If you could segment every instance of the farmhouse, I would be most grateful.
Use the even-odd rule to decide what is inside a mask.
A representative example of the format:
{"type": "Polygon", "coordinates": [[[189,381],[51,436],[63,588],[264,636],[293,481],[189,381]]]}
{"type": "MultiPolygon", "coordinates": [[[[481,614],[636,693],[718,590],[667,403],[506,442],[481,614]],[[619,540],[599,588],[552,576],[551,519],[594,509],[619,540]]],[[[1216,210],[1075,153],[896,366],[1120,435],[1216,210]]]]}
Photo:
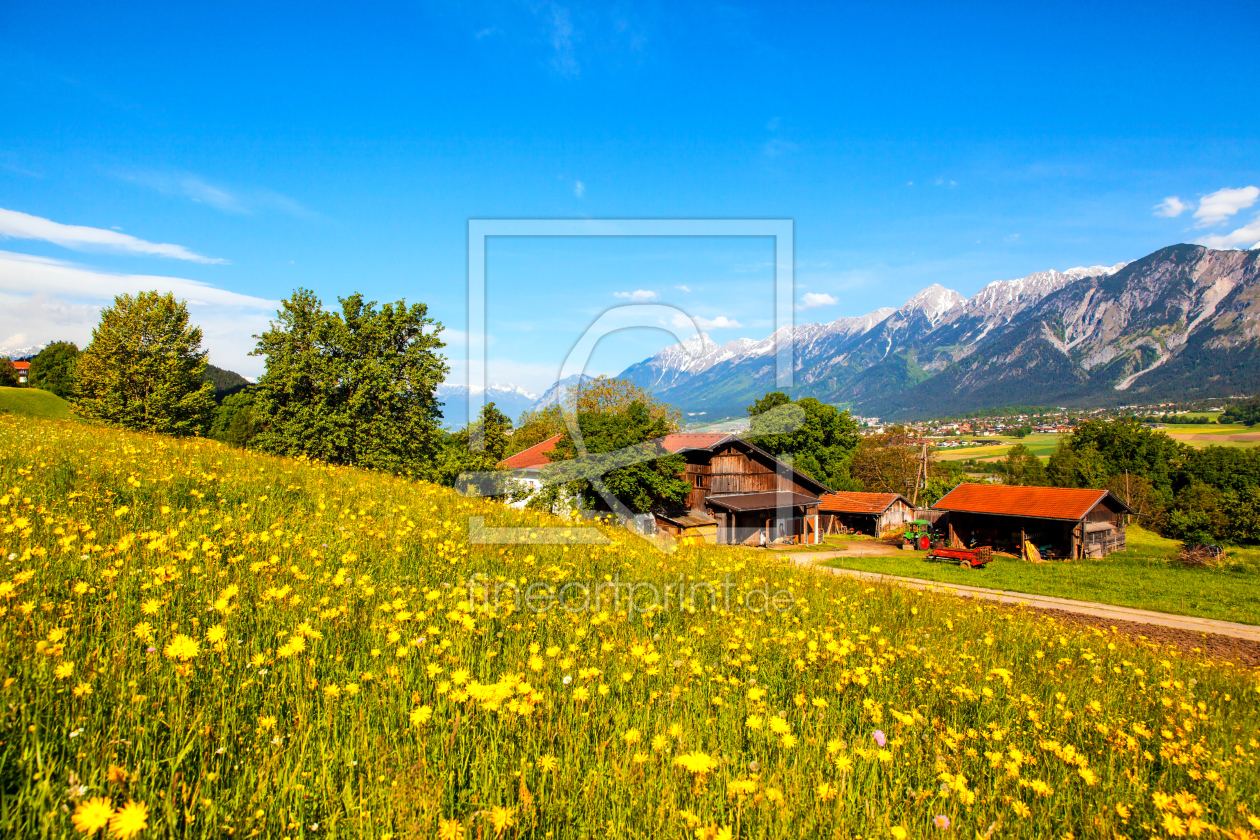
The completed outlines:
{"type": "Polygon", "coordinates": [[[1125,527],[1127,516],[1135,513],[1130,507],[1107,490],[1012,486],[985,484],[959,484],[932,507],[948,513],[948,532],[951,543],[967,545],[987,545],[1022,555],[1024,542],[1029,541],[1044,554],[1060,558],[1102,557],[1113,551],[1123,551],[1126,547],[1125,527]]]}
{"type": "Polygon", "coordinates": [[[826,494],[820,498],[819,512],[823,533],[850,533],[877,536],[903,528],[915,518],[913,504],[899,493],[835,492],[826,494]]]}
{"type": "Polygon", "coordinates": [[[12,365],[17,375],[18,381],[23,384],[27,384],[29,377],[29,373],[30,363],[25,361],[13,361],[12,365]]]}
{"type": "MultiPolygon", "coordinates": [[[[542,468],[551,463],[547,453],[552,452],[563,435],[557,434],[499,462],[498,467],[511,471],[515,479],[532,492],[542,488],[543,483],[541,474],[542,468]]],[[[527,501],[521,500],[512,504],[515,507],[523,507],[527,501]]]]}
{"type": "MultiPolygon", "coordinates": [[[[685,475],[693,489],[687,501],[676,509],[654,511],[656,528],[679,538],[713,543],[761,545],[776,541],[817,543],[821,541],[818,512],[819,496],[830,491],[825,485],[799,472],[743,439],[726,433],[683,433],[668,434],[660,440],[666,452],[682,455],[686,461],[685,475]]],[[[536,488],[542,485],[541,469],[550,463],[546,453],[552,451],[561,436],[557,435],[501,462],[499,466],[512,470],[517,478],[536,488]]]]}

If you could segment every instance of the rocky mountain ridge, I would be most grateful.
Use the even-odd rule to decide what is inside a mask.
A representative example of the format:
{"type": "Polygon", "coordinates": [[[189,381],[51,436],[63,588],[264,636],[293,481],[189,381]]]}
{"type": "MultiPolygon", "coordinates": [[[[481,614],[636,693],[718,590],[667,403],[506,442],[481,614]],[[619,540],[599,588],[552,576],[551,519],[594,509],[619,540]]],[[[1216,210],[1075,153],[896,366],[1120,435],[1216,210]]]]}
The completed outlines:
{"type": "Polygon", "coordinates": [[[1043,272],[988,284],[969,299],[939,285],[929,286],[898,308],[823,324],[802,324],[761,340],[739,339],[717,347],[708,337],[668,348],[621,373],[687,412],[706,410],[709,416],[739,413],[754,398],[774,387],[774,347],[787,334],[794,338],[796,395],[809,395],[862,412],[907,417],[978,408],[1032,402],[1044,404],[1052,393],[1060,404],[1120,404],[1140,395],[1189,388],[1224,387],[1260,390],[1260,364],[1252,375],[1251,355],[1260,344],[1260,310],[1253,311],[1258,251],[1214,251],[1198,246],[1178,244],[1131,263],[1043,272]],[[1234,367],[1225,372],[1214,371],[1213,353],[1227,353],[1234,367]],[[1197,380],[1182,369],[1193,361],[1201,375],[1197,380]]]}

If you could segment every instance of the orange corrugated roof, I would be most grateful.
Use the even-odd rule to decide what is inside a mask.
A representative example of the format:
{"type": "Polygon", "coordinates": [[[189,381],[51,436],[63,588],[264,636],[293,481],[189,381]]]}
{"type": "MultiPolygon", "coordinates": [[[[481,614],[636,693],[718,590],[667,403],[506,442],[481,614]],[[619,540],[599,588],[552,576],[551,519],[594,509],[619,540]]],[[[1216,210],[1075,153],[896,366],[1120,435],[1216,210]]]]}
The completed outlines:
{"type": "Polygon", "coordinates": [[[837,492],[825,494],[821,497],[820,512],[829,513],[881,514],[899,498],[909,504],[911,503],[900,494],[892,493],[837,492]]]}
{"type": "Polygon", "coordinates": [[[729,437],[729,433],[698,432],[667,434],[662,441],[664,448],[671,453],[675,453],[683,449],[706,449],[729,437]]]}
{"type": "Polygon", "coordinates": [[[546,454],[554,450],[557,443],[564,435],[558,434],[512,456],[499,462],[499,466],[511,469],[524,469],[540,467],[552,463],[546,454]]]}
{"type": "MultiPolygon", "coordinates": [[[[1078,521],[1110,493],[1105,490],[1043,487],[1012,486],[989,484],[960,484],[934,505],[934,509],[952,511],[1078,521]]],[[[1114,500],[1123,507],[1123,501],[1114,500]]]]}
{"type": "Polygon", "coordinates": [[[20,371],[23,370],[29,370],[30,365],[29,362],[21,361],[13,361],[12,364],[15,369],[20,371]]]}

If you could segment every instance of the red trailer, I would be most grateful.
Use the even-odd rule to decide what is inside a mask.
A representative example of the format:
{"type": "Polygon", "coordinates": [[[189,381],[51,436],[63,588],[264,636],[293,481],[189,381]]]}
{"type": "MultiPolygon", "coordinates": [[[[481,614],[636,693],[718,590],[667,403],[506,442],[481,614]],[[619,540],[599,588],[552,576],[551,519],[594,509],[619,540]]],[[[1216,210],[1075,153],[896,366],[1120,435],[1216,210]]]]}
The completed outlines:
{"type": "Polygon", "coordinates": [[[963,548],[952,548],[942,545],[938,545],[931,548],[927,560],[943,560],[949,562],[957,562],[963,569],[979,568],[992,561],[992,549],[988,545],[969,549],[963,548]]]}

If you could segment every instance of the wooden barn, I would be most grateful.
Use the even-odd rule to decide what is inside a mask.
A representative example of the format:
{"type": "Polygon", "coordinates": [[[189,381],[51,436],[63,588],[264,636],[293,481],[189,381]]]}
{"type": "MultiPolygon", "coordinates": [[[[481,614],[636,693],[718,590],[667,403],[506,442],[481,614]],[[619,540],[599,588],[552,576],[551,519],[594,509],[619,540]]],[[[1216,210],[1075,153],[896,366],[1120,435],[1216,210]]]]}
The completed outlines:
{"type": "Polygon", "coordinates": [[[667,451],[681,455],[687,460],[686,475],[694,488],[684,510],[656,512],[658,528],[680,536],[702,533],[707,541],[723,544],[761,545],[773,542],[821,543],[818,509],[820,495],[830,492],[826,486],[789,466],[740,437],[723,433],[674,433],[666,436],[661,442],[667,451]],[[686,517],[687,524],[678,524],[679,517],[686,517]]]}
{"type": "Polygon", "coordinates": [[[823,534],[865,534],[878,537],[892,531],[900,530],[915,519],[915,509],[912,503],[899,493],[834,492],[823,495],[820,500],[819,513],[823,534]]]}
{"type": "Polygon", "coordinates": [[[1111,552],[1126,550],[1126,517],[1135,513],[1131,508],[1107,490],[1013,486],[986,484],[959,484],[932,507],[936,510],[948,512],[949,541],[966,545],[986,545],[1023,556],[1024,541],[1030,542],[1044,554],[1063,559],[1100,558],[1111,552]]]}

